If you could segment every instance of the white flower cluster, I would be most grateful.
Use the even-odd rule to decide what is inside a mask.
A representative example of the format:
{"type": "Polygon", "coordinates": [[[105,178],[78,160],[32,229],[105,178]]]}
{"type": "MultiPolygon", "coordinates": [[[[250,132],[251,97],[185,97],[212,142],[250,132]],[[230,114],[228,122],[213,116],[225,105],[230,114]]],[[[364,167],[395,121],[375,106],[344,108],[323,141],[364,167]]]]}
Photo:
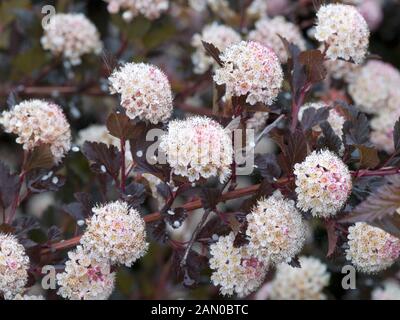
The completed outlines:
{"type": "Polygon", "coordinates": [[[127,63],[119,69],[115,70],[109,78],[110,84],[110,90],[111,94],[117,93],[121,95],[121,105],[125,108],[127,116],[133,119],[137,117],[141,120],[147,120],[154,124],[166,121],[171,115],[173,107],[172,102],[173,100],[171,88],[169,81],[165,74],[157,67],[153,65],[142,63],[127,63]]]}
{"type": "Polygon", "coordinates": [[[45,300],[45,298],[41,295],[29,295],[25,294],[23,295],[19,294],[17,295],[12,299],[15,300],[45,300]]]}
{"type": "Polygon", "coordinates": [[[286,49],[283,42],[279,36],[284,37],[287,41],[296,45],[302,50],[306,50],[306,44],[304,39],[301,33],[299,28],[294,24],[285,20],[284,16],[278,16],[271,19],[267,18],[262,19],[257,21],[255,25],[256,29],[249,33],[249,40],[256,41],[260,43],[265,46],[269,47],[275,51],[279,58],[281,63],[286,63],[288,56],[286,49]]]}
{"type": "Polygon", "coordinates": [[[168,131],[165,135],[161,137],[160,149],[166,153],[168,163],[171,167],[174,174],[186,177],[192,182],[200,179],[200,177],[207,178],[218,176],[222,183],[230,174],[230,166],[233,160],[233,155],[232,140],[229,132],[222,127],[218,122],[206,117],[192,117],[185,120],[175,120],[170,122],[168,126],[168,131]]]}
{"type": "Polygon", "coordinates": [[[390,64],[375,60],[370,60],[356,74],[354,80],[349,85],[348,90],[355,103],[360,107],[362,111],[369,113],[379,113],[384,110],[395,110],[399,108],[400,102],[400,95],[397,90],[400,86],[400,72],[390,64]]]}
{"type": "Polygon", "coordinates": [[[252,117],[247,120],[246,125],[247,125],[247,129],[253,129],[257,132],[264,128],[267,120],[268,120],[269,116],[269,113],[267,112],[255,112],[252,116],[252,117]]]}
{"type": "Polygon", "coordinates": [[[306,230],[306,226],[302,219],[302,217],[295,207],[294,201],[285,199],[280,195],[275,194],[269,198],[260,200],[252,211],[247,216],[248,227],[246,233],[249,239],[248,247],[251,253],[256,257],[267,264],[271,263],[275,264],[283,262],[289,262],[294,256],[300,252],[305,242],[306,230]]]}
{"type": "Polygon", "coordinates": [[[4,111],[0,119],[0,124],[4,126],[6,132],[18,135],[16,142],[23,145],[24,150],[31,150],[40,145],[45,144],[49,145],[56,164],[58,164],[71,147],[71,133],[70,126],[61,108],[55,104],[40,100],[30,100],[22,102],[15,106],[9,111],[4,111]]]}
{"type": "MultiPolygon", "coordinates": [[[[345,118],[341,115],[340,115],[338,111],[334,109],[330,109],[329,111],[329,115],[327,119],[327,121],[330,125],[337,136],[341,139],[343,134],[343,126],[345,122],[345,118]]],[[[298,114],[298,115],[300,122],[302,118],[305,111],[306,110],[310,108],[315,108],[313,109],[317,110],[321,108],[328,108],[329,106],[325,103],[321,101],[320,102],[308,103],[302,106],[298,114]]],[[[321,131],[321,129],[318,125],[315,129],[318,131],[321,131]]]]}
{"type": "Polygon", "coordinates": [[[393,112],[384,111],[372,119],[370,123],[372,131],[370,137],[372,143],[380,149],[385,151],[390,154],[394,152],[394,146],[393,135],[395,122],[399,119],[400,114],[400,110],[393,112]]]}
{"type": "Polygon", "coordinates": [[[315,37],[318,41],[323,42],[328,46],[326,54],[329,59],[336,60],[340,58],[348,61],[352,60],[358,64],[362,63],[366,55],[369,42],[369,32],[367,23],[357,9],[351,5],[333,4],[329,4],[320,7],[317,13],[317,21],[315,37]]]}
{"type": "Polygon", "coordinates": [[[328,76],[336,80],[343,80],[347,83],[349,83],[353,81],[357,72],[361,67],[360,65],[355,64],[351,62],[340,60],[327,60],[323,63],[326,68],[328,76]]]}
{"type": "Polygon", "coordinates": [[[221,25],[215,22],[205,26],[201,34],[195,34],[192,39],[192,46],[196,49],[192,56],[192,60],[194,67],[194,73],[201,74],[207,71],[210,67],[216,64],[213,58],[207,54],[203,46],[202,41],[213,44],[217,48],[222,51],[231,45],[237,43],[241,41],[241,37],[235,30],[230,27],[223,25],[221,25]]]}
{"type": "Polygon", "coordinates": [[[94,215],[87,221],[87,228],[80,241],[85,250],[94,256],[105,260],[109,259],[112,264],[122,264],[129,267],[138,259],[146,253],[148,246],[146,239],[145,222],[137,210],[130,208],[126,202],[116,201],[105,205],[93,208],[94,215]]]}
{"type": "Polygon", "coordinates": [[[324,300],[327,298],[323,291],[324,287],[328,286],[330,279],[330,274],[327,270],[327,266],[317,259],[313,257],[307,257],[301,256],[299,260],[301,267],[297,268],[284,263],[278,265],[275,277],[272,281],[269,296],[273,300],[324,300]]]}
{"type": "Polygon", "coordinates": [[[326,218],[335,215],[343,206],[351,192],[352,186],[352,181],[350,173],[346,165],[333,153],[327,150],[322,151],[315,151],[306,158],[302,163],[295,163],[294,170],[297,198],[297,206],[301,209],[305,211],[311,210],[313,216],[326,218]]]}
{"type": "Polygon", "coordinates": [[[373,300],[400,300],[400,286],[397,280],[388,280],[383,283],[383,287],[378,287],[373,290],[371,294],[372,301],[373,300]]]}
{"type": "Polygon", "coordinates": [[[397,238],[379,228],[371,226],[363,222],[359,222],[348,228],[348,248],[346,251],[346,259],[352,262],[352,263],[360,272],[371,273],[376,273],[386,269],[391,266],[400,255],[400,239],[397,238]]]}
{"type": "Polygon", "coordinates": [[[214,80],[217,84],[226,86],[226,94],[228,97],[237,96],[247,96],[246,100],[249,104],[253,105],[259,102],[270,105],[274,102],[280,90],[283,79],[283,73],[281,65],[277,56],[273,50],[253,41],[247,42],[243,41],[227,48],[221,55],[221,59],[224,65],[215,71],[214,80]]]}
{"type": "Polygon", "coordinates": [[[43,37],[41,39],[41,44],[45,50],[50,50],[53,55],[61,55],[73,65],[77,65],[81,63],[81,57],[86,54],[91,53],[100,54],[102,50],[102,43],[98,32],[95,25],[84,15],[79,13],[69,13],[67,14],[56,14],[51,18],[49,26],[45,28],[43,37]]]}
{"type": "Polygon", "coordinates": [[[28,280],[29,257],[26,255],[24,247],[20,244],[14,236],[0,233],[0,292],[4,297],[6,299],[11,299],[22,291],[28,280]]]}
{"type": "Polygon", "coordinates": [[[211,258],[209,259],[210,267],[213,271],[211,278],[212,283],[216,286],[220,286],[220,294],[229,296],[236,294],[240,297],[244,297],[257,289],[264,280],[268,266],[263,262],[254,257],[250,256],[246,246],[242,246],[236,249],[233,244],[235,237],[232,231],[228,236],[219,237],[218,241],[210,246],[210,250],[211,258]]]}
{"type": "Polygon", "coordinates": [[[114,288],[115,278],[115,273],[111,271],[111,267],[108,261],[95,256],[91,255],[80,246],[78,246],[75,250],[68,253],[69,260],[65,264],[65,269],[63,273],[57,274],[57,282],[60,287],[57,293],[64,298],[72,300],[106,300],[111,294],[114,288]]]}
{"type": "Polygon", "coordinates": [[[246,13],[248,16],[256,18],[263,18],[267,16],[267,12],[268,4],[267,5],[268,0],[253,0],[248,8],[247,7],[246,13]]]}
{"type": "Polygon", "coordinates": [[[105,0],[108,4],[108,11],[113,14],[115,14],[121,11],[124,11],[122,17],[127,21],[131,21],[135,17],[141,14],[142,15],[151,20],[159,18],[163,12],[169,9],[169,0],[105,0]]]}

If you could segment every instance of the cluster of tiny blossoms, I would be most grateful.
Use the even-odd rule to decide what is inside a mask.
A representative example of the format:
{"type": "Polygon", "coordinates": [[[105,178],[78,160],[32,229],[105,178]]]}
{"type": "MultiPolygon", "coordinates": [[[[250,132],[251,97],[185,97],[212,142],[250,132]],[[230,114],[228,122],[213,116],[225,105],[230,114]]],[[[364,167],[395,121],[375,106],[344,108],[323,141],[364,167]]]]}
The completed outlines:
{"type": "Polygon", "coordinates": [[[264,128],[267,121],[269,117],[269,113],[267,112],[256,112],[246,121],[247,129],[254,129],[256,132],[259,131],[264,128]]]}
{"type": "Polygon", "coordinates": [[[271,286],[269,296],[271,300],[325,300],[326,296],[323,292],[324,287],[328,286],[330,279],[330,275],[327,270],[327,266],[317,259],[313,257],[303,257],[305,256],[299,258],[299,260],[301,267],[297,268],[284,263],[278,265],[275,277],[271,283],[271,286]]]}
{"type": "Polygon", "coordinates": [[[105,205],[93,208],[94,215],[87,221],[87,228],[80,241],[82,245],[90,254],[103,259],[109,259],[112,264],[122,264],[129,267],[138,259],[146,253],[148,246],[146,239],[145,223],[137,210],[130,208],[126,202],[116,201],[105,205]]]}
{"type": "Polygon", "coordinates": [[[389,153],[390,154],[394,152],[394,143],[393,138],[394,126],[400,115],[399,110],[395,112],[384,111],[372,119],[370,123],[372,131],[370,137],[371,141],[376,147],[389,153]]]}
{"type": "Polygon", "coordinates": [[[257,289],[264,280],[268,266],[264,261],[261,261],[257,258],[250,255],[247,246],[242,246],[238,248],[234,247],[234,241],[235,237],[232,231],[230,234],[219,238],[218,241],[210,246],[210,254],[211,256],[209,260],[210,267],[213,271],[211,278],[212,283],[216,286],[220,286],[220,294],[229,296],[236,294],[240,297],[244,297],[257,289]]]}
{"type": "Polygon", "coordinates": [[[369,113],[379,113],[383,110],[394,110],[400,105],[400,96],[397,89],[400,87],[400,73],[396,68],[389,64],[376,60],[371,60],[357,72],[353,81],[349,85],[348,90],[355,103],[360,107],[362,111],[369,113]]]}
{"type": "Polygon", "coordinates": [[[132,119],[137,117],[141,120],[147,120],[154,124],[166,121],[171,115],[173,107],[172,102],[173,100],[171,88],[169,81],[165,74],[157,67],[153,65],[142,63],[127,63],[119,69],[115,70],[109,78],[110,84],[110,90],[111,94],[117,93],[121,95],[121,105],[126,111],[126,115],[132,119]]]}
{"type": "Polygon", "coordinates": [[[223,182],[229,176],[233,155],[232,140],[229,132],[222,127],[218,122],[206,117],[192,117],[185,120],[175,120],[170,122],[168,128],[168,132],[161,138],[160,149],[167,154],[167,162],[171,167],[174,174],[186,177],[192,182],[202,178],[208,178],[216,176],[223,182]]]}
{"type": "Polygon", "coordinates": [[[201,34],[195,34],[192,39],[192,45],[196,50],[192,56],[192,60],[194,67],[194,73],[201,74],[207,71],[211,66],[215,65],[215,62],[213,58],[207,54],[203,46],[202,41],[213,44],[217,48],[222,51],[231,45],[237,43],[241,41],[241,37],[235,30],[230,27],[222,25],[215,22],[211,24],[204,27],[201,34]]]}
{"type": "Polygon", "coordinates": [[[295,163],[294,170],[297,198],[297,206],[301,209],[305,211],[311,210],[313,216],[326,218],[335,215],[342,207],[346,201],[351,191],[352,185],[351,175],[346,165],[334,154],[327,150],[322,151],[315,151],[306,158],[302,163],[295,163]]]}
{"type": "Polygon", "coordinates": [[[247,96],[246,100],[249,104],[253,105],[259,102],[270,105],[274,102],[280,90],[283,79],[283,73],[281,65],[277,56],[273,50],[253,41],[247,42],[243,41],[227,48],[221,55],[221,59],[223,63],[223,67],[219,68],[215,71],[214,80],[217,84],[226,86],[226,94],[228,97],[237,96],[247,96]]]}
{"type": "Polygon", "coordinates": [[[119,146],[120,142],[119,139],[111,135],[105,125],[101,125],[95,124],[93,125],[87,126],[89,127],[83,129],[78,132],[78,136],[76,140],[76,144],[79,146],[83,146],[83,145],[86,141],[91,142],[101,142],[106,144],[109,145],[119,146]]]}
{"type": "Polygon", "coordinates": [[[65,269],[63,273],[57,274],[57,282],[60,287],[57,293],[64,298],[72,300],[106,300],[111,294],[114,288],[115,278],[115,273],[111,271],[111,267],[108,261],[106,260],[90,254],[84,250],[82,246],[78,246],[75,250],[68,253],[69,260],[65,264],[65,269]]]}
{"type": "Polygon", "coordinates": [[[24,150],[32,150],[39,145],[46,144],[50,146],[51,152],[54,158],[55,163],[59,163],[64,156],[69,150],[71,146],[71,133],[70,126],[61,108],[55,104],[40,100],[24,101],[14,107],[9,111],[4,111],[0,119],[0,124],[3,125],[6,132],[18,135],[16,142],[23,145],[24,150]]]}
{"type": "Polygon", "coordinates": [[[383,287],[379,287],[374,289],[371,294],[372,301],[373,300],[400,300],[400,286],[397,280],[388,280],[383,283],[383,287]]]}
{"type": "Polygon", "coordinates": [[[73,14],[57,14],[52,17],[51,18],[49,26],[45,28],[43,37],[41,39],[41,44],[45,50],[50,50],[53,55],[61,55],[73,65],[77,65],[81,63],[81,57],[86,54],[91,53],[100,54],[102,50],[102,43],[98,32],[94,24],[83,15],[79,13],[73,14]]]}
{"type": "Polygon", "coordinates": [[[129,21],[140,14],[151,20],[159,18],[162,13],[166,11],[169,7],[169,0],[105,0],[108,4],[108,11],[113,14],[123,11],[123,16],[124,20],[129,21]]]}
{"type": "Polygon", "coordinates": [[[7,299],[11,299],[22,291],[28,280],[29,257],[26,255],[24,247],[20,244],[14,236],[0,233],[0,293],[7,299]]]}
{"type": "Polygon", "coordinates": [[[354,63],[342,60],[327,60],[323,63],[327,71],[328,77],[332,78],[336,80],[343,80],[347,83],[349,83],[353,81],[357,73],[357,72],[361,67],[360,65],[354,64],[354,63]]]}
{"type": "Polygon", "coordinates": [[[256,206],[247,217],[248,226],[246,233],[249,239],[249,250],[262,261],[275,264],[283,262],[289,262],[294,256],[300,252],[305,241],[306,228],[301,215],[295,207],[294,201],[288,200],[276,194],[266,199],[259,200],[256,206]]]}
{"type": "Polygon", "coordinates": [[[17,295],[12,299],[15,300],[45,300],[45,298],[41,295],[29,295],[25,294],[23,295],[19,294],[17,295]]]}
{"type": "Polygon", "coordinates": [[[400,255],[400,239],[397,238],[379,228],[371,226],[365,223],[359,222],[349,228],[348,241],[348,248],[346,251],[346,259],[352,262],[352,263],[359,271],[367,273],[375,273],[386,269],[391,266],[400,255]]]}
{"type": "Polygon", "coordinates": [[[294,24],[285,20],[284,16],[278,16],[271,19],[267,18],[257,21],[255,25],[256,29],[249,33],[249,39],[253,41],[257,41],[263,45],[269,47],[274,50],[280,59],[281,63],[285,63],[288,59],[288,55],[284,44],[279,36],[283,37],[290,42],[298,46],[301,50],[305,50],[306,46],[305,41],[302,36],[299,28],[294,24]]]}
{"type": "Polygon", "coordinates": [[[326,54],[329,59],[336,60],[340,58],[348,61],[352,60],[358,64],[362,63],[366,55],[369,42],[369,32],[367,23],[355,7],[349,5],[335,4],[321,6],[317,13],[317,21],[315,37],[318,41],[323,42],[328,46],[326,54]]]}
{"type": "MultiPolygon", "coordinates": [[[[330,109],[329,111],[329,115],[327,119],[327,121],[330,125],[335,134],[341,139],[342,139],[343,131],[343,126],[346,120],[345,119],[336,109],[330,109]]],[[[314,108],[316,110],[323,108],[328,108],[329,106],[323,102],[316,102],[314,103],[309,103],[302,106],[299,112],[298,116],[300,121],[301,121],[305,111],[310,108],[314,108]]],[[[314,128],[314,130],[318,131],[322,131],[319,125],[314,128]]],[[[342,143],[341,150],[339,151],[344,151],[344,146],[342,143]]]]}

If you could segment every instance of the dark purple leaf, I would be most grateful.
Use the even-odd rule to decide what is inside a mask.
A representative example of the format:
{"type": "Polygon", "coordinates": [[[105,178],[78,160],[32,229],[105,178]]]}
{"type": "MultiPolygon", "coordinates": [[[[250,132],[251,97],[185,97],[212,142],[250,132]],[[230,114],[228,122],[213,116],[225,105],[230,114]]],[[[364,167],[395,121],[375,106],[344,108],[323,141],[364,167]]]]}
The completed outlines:
{"type": "Polygon", "coordinates": [[[128,206],[135,208],[141,205],[145,200],[146,195],[146,191],[144,185],[135,182],[131,182],[126,188],[125,192],[122,196],[125,201],[130,205],[128,206]]]}
{"type": "Polygon", "coordinates": [[[136,123],[128,117],[128,116],[121,112],[113,112],[108,116],[106,125],[108,130],[111,135],[120,139],[122,138],[126,140],[132,139],[137,137],[144,130],[145,126],[144,122],[136,123]]]}
{"type": "Polygon", "coordinates": [[[9,207],[16,196],[19,188],[19,180],[18,175],[9,173],[11,172],[6,165],[0,162],[0,206],[3,210],[9,207]]]}
{"type": "Polygon", "coordinates": [[[34,169],[50,169],[55,166],[54,165],[54,159],[50,149],[49,145],[44,144],[35,148],[29,153],[27,161],[24,168],[25,171],[30,171],[34,169]]]}
{"type": "Polygon", "coordinates": [[[118,148],[112,145],[109,146],[103,143],[91,142],[85,142],[83,146],[82,151],[86,158],[92,163],[91,168],[96,172],[101,174],[107,172],[113,177],[117,177],[119,172],[121,159],[121,154],[118,149],[118,148]]]}
{"type": "Polygon", "coordinates": [[[202,41],[203,46],[208,54],[218,63],[218,65],[222,67],[223,65],[223,63],[221,59],[220,58],[220,54],[221,54],[218,48],[217,48],[211,43],[207,43],[209,42],[202,41]]]}

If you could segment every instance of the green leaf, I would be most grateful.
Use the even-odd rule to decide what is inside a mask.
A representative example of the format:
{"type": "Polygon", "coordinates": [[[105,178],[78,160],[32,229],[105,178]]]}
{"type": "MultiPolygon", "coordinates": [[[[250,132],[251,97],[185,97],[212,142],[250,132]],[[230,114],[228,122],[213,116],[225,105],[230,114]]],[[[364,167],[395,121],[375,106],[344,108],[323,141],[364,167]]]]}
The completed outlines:
{"type": "Polygon", "coordinates": [[[387,183],[377,189],[365,200],[356,207],[351,214],[339,220],[342,223],[346,223],[365,222],[369,224],[380,228],[390,233],[395,236],[400,238],[400,216],[399,212],[400,204],[400,176],[394,175],[386,178],[387,183]]]}

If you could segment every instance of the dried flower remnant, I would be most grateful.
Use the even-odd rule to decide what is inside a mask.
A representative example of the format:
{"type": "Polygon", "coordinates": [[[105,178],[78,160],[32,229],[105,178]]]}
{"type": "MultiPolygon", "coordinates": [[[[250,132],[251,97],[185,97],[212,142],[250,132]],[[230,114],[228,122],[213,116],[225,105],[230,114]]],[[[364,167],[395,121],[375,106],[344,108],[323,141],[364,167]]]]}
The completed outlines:
{"type": "Polygon", "coordinates": [[[83,55],[91,53],[100,54],[103,46],[98,32],[96,27],[85,15],[78,13],[71,13],[67,14],[56,14],[51,18],[49,27],[45,29],[43,37],[41,39],[41,44],[45,50],[50,50],[53,55],[61,55],[73,65],[77,65],[81,64],[81,59],[83,55]]]}
{"type": "Polygon", "coordinates": [[[232,140],[230,135],[220,124],[213,120],[206,117],[193,117],[185,120],[174,120],[169,123],[167,134],[161,137],[160,149],[167,154],[167,162],[171,167],[174,174],[186,177],[192,182],[200,179],[200,177],[207,178],[218,176],[221,182],[225,181],[230,174],[230,166],[233,160],[233,155],[232,140]]]}
{"type": "Polygon", "coordinates": [[[253,105],[259,102],[271,105],[274,101],[280,91],[283,79],[283,73],[281,65],[277,56],[273,50],[253,41],[247,42],[243,41],[227,48],[221,55],[221,59],[224,65],[215,71],[214,80],[218,85],[226,85],[226,97],[238,96],[246,96],[246,102],[253,105]]]}
{"type": "Polygon", "coordinates": [[[301,163],[294,164],[294,170],[297,198],[297,205],[301,210],[306,211],[311,210],[312,216],[327,218],[336,214],[342,208],[351,192],[352,186],[352,180],[348,167],[335,154],[327,150],[322,151],[315,151],[311,154],[301,163]]]}
{"type": "Polygon", "coordinates": [[[328,4],[320,7],[317,13],[317,19],[315,37],[318,41],[325,43],[328,48],[326,54],[328,58],[333,60],[342,59],[349,61],[353,61],[357,64],[362,63],[366,55],[369,42],[369,33],[368,26],[365,20],[355,7],[350,5],[334,4],[328,4]]]}
{"type": "Polygon", "coordinates": [[[398,280],[391,279],[384,282],[382,287],[377,287],[372,291],[371,295],[371,299],[374,300],[400,300],[400,285],[398,281],[398,280]]]}
{"type": "Polygon", "coordinates": [[[146,120],[154,124],[167,121],[171,115],[173,107],[172,102],[173,98],[170,84],[168,79],[164,73],[157,67],[153,65],[142,63],[127,63],[120,68],[115,70],[109,78],[110,84],[110,90],[111,94],[117,93],[121,95],[121,105],[125,110],[128,117],[132,119],[138,118],[141,120],[146,120]]]}
{"type": "Polygon", "coordinates": [[[280,37],[285,38],[290,43],[292,43],[297,46],[302,50],[306,50],[306,44],[301,33],[299,28],[294,24],[285,20],[284,16],[278,16],[271,19],[265,18],[256,22],[255,29],[249,33],[249,40],[256,41],[265,46],[269,47],[275,51],[279,58],[281,63],[286,63],[288,56],[287,51],[280,37]]]}
{"type": "Polygon", "coordinates": [[[233,245],[235,237],[232,231],[228,236],[219,237],[218,241],[210,246],[210,253],[211,257],[209,261],[210,267],[213,271],[211,278],[212,283],[216,286],[220,286],[220,294],[229,296],[236,294],[240,297],[245,297],[257,289],[263,281],[268,267],[265,262],[261,261],[256,257],[249,255],[248,247],[244,246],[237,248],[233,245]]]}
{"type": "Polygon", "coordinates": [[[362,222],[358,222],[353,226],[349,227],[348,242],[349,247],[346,251],[346,259],[352,263],[360,272],[369,273],[376,273],[386,269],[391,266],[400,255],[400,239],[376,227],[374,227],[362,222]]]}
{"type": "Polygon", "coordinates": [[[65,264],[65,270],[62,274],[57,274],[57,282],[60,287],[57,293],[64,298],[72,300],[104,300],[108,299],[114,289],[115,277],[115,273],[111,271],[111,267],[108,261],[92,255],[81,247],[83,246],[78,246],[75,250],[68,253],[69,260],[65,264]]]}
{"type": "Polygon", "coordinates": [[[299,260],[301,267],[297,268],[284,263],[278,265],[275,277],[272,281],[269,296],[273,300],[324,300],[327,298],[323,291],[325,287],[329,285],[330,278],[330,274],[327,270],[327,266],[317,259],[313,257],[307,257],[301,256],[299,260]]]}
{"type": "Polygon", "coordinates": [[[0,293],[7,299],[13,299],[13,297],[21,292],[27,283],[28,279],[29,258],[26,254],[24,247],[20,244],[14,236],[0,233],[0,293]]]}
{"type": "Polygon", "coordinates": [[[258,201],[256,206],[247,217],[248,227],[246,233],[249,239],[248,247],[250,252],[262,261],[275,264],[283,262],[290,262],[293,257],[300,252],[305,242],[306,226],[302,219],[301,215],[297,210],[293,201],[285,199],[280,194],[275,194],[269,198],[258,201]]]}
{"type": "Polygon", "coordinates": [[[23,149],[31,151],[36,147],[44,144],[49,145],[56,164],[60,163],[65,154],[70,150],[71,144],[71,133],[70,126],[61,108],[55,104],[40,100],[30,100],[22,102],[15,106],[9,111],[4,111],[0,119],[0,124],[3,125],[6,132],[18,135],[16,142],[23,145],[23,149]]]}
{"type": "Polygon", "coordinates": [[[349,85],[348,90],[356,105],[360,107],[361,110],[367,113],[379,113],[383,110],[396,110],[399,108],[400,100],[400,95],[397,90],[400,86],[400,72],[390,64],[375,60],[370,60],[356,74],[353,81],[349,85]]]}
{"type": "Polygon", "coordinates": [[[217,48],[222,51],[231,45],[237,43],[241,41],[241,37],[235,30],[230,27],[224,25],[220,25],[215,22],[205,26],[201,34],[195,34],[192,39],[192,45],[196,50],[192,56],[192,60],[194,67],[194,73],[201,74],[207,71],[211,66],[215,65],[214,59],[207,54],[203,46],[202,41],[213,44],[217,48]]]}
{"type": "Polygon", "coordinates": [[[87,227],[80,241],[84,249],[100,259],[110,260],[111,264],[122,264],[129,267],[138,259],[142,257],[147,252],[148,246],[146,239],[145,222],[137,210],[130,208],[126,202],[116,201],[105,205],[93,208],[94,215],[86,221],[87,227]]]}
{"type": "Polygon", "coordinates": [[[139,15],[143,15],[148,19],[153,20],[159,18],[163,12],[167,11],[169,7],[169,0],[105,0],[108,4],[107,8],[110,13],[115,14],[123,10],[122,18],[127,21],[131,21],[135,17],[139,15]]]}

